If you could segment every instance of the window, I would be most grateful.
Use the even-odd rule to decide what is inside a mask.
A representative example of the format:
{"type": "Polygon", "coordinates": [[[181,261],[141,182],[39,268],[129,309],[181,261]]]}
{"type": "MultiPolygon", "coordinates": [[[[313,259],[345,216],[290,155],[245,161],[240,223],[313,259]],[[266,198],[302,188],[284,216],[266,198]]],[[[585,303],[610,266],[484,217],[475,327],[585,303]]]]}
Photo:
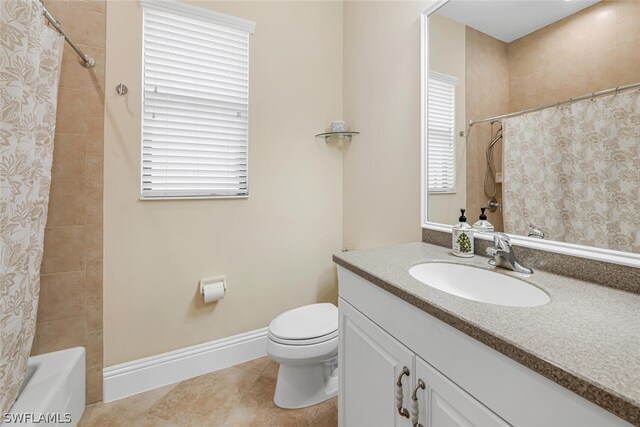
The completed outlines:
{"type": "Polygon", "coordinates": [[[174,2],[143,1],[143,94],[141,195],[143,199],[180,198],[248,197],[248,100],[249,34],[254,31],[255,24],[249,21],[174,2]]]}
{"type": "Polygon", "coordinates": [[[458,79],[441,73],[429,72],[428,87],[427,149],[428,153],[428,162],[427,166],[428,192],[453,192],[455,183],[455,89],[458,79]]]}

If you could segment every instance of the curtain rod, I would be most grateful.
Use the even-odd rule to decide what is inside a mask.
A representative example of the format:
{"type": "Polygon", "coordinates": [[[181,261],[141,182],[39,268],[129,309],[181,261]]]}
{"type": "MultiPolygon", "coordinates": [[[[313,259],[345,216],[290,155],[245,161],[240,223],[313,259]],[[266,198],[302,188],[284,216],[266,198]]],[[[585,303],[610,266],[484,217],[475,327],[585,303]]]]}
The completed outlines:
{"type": "Polygon", "coordinates": [[[94,58],[84,53],[66,34],[61,25],[59,21],[55,19],[47,9],[44,4],[44,0],[39,0],[42,4],[44,15],[46,18],[60,34],[64,37],[66,41],[77,54],[80,58],[80,64],[86,68],[90,68],[94,67],[95,63],[94,58]]]}
{"type": "Polygon", "coordinates": [[[600,91],[580,96],[562,100],[557,102],[515,112],[484,119],[476,121],[470,120],[468,124],[471,128],[474,124],[499,120],[506,118],[514,117],[520,115],[549,108],[554,107],[582,100],[601,96],[619,92],[638,87],[640,87],[640,82],[632,84],[626,85],[600,91]]]}

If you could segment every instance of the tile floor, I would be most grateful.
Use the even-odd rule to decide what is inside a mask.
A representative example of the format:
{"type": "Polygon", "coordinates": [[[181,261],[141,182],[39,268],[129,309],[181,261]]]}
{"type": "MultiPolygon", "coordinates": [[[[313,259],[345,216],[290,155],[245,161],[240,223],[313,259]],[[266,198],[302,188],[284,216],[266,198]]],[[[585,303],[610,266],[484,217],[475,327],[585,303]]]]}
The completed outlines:
{"type": "Polygon", "coordinates": [[[263,426],[267,427],[306,426],[330,427],[337,426],[337,397],[318,405],[298,410],[286,410],[276,407],[273,402],[278,366],[266,356],[249,362],[110,403],[91,406],[87,408],[80,422],[79,427],[148,427],[263,426]]]}

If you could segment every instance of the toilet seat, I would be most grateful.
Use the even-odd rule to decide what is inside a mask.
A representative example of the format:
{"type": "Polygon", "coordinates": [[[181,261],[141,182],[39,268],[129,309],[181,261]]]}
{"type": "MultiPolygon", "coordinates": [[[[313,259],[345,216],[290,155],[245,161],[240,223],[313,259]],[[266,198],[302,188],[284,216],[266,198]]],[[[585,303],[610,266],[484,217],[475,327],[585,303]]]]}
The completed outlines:
{"type": "Polygon", "coordinates": [[[328,334],[318,337],[303,339],[287,339],[279,337],[274,335],[270,330],[268,334],[268,338],[273,341],[282,344],[296,346],[309,345],[321,343],[332,339],[338,337],[338,329],[328,334]]]}
{"type": "Polygon", "coordinates": [[[272,340],[279,343],[289,345],[309,345],[324,342],[338,336],[338,310],[335,305],[327,303],[320,303],[305,306],[290,310],[278,316],[270,323],[268,336],[272,340]]]}

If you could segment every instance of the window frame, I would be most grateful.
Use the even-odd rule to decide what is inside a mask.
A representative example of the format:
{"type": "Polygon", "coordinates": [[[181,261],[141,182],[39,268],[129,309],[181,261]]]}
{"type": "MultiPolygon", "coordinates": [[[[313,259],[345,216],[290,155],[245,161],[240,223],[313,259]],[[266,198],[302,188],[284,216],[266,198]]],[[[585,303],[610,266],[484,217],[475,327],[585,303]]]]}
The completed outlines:
{"type": "Polygon", "coordinates": [[[180,2],[168,0],[163,1],[153,0],[139,0],[142,11],[141,30],[142,34],[141,41],[141,57],[140,80],[141,84],[140,99],[140,153],[139,176],[139,201],[185,200],[248,199],[250,194],[249,173],[250,150],[249,146],[250,130],[249,114],[250,106],[250,48],[249,41],[250,35],[255,33],[255,22],[234,16],[180,2]],[[144,130],[145,96],[145,13],[147,9],[175,14],[191,19],[195,19],[216,25],[247,32],[247,96],[246,159],[246,193],[237,195],[221,194],[191,194],[171,195],[145,195],[144,186],[144,130]]]}
{"type": "Polygon", "coordinates": [[[452,162],[452,181],[450,187],[440,190],[433,190],[430,188],[428,163],[429,161],[429,145],[430,141],[429,134],[429,113],[430,109],[428,107],[429,99],[426,99],[427,108],[425,120],[427,125],[425,139],[426,174],[425,178],[426,192],[429,195],[457,194],[457,149],[456,126],[457,88],[459,81],[457,77],[434,71],[428,71],[428,79],[427,84],[433,81],[438,81],[452,85],[453,90],[453,105],[451,134],[452,138],[452,150],[451,154],[452,162]]]}

